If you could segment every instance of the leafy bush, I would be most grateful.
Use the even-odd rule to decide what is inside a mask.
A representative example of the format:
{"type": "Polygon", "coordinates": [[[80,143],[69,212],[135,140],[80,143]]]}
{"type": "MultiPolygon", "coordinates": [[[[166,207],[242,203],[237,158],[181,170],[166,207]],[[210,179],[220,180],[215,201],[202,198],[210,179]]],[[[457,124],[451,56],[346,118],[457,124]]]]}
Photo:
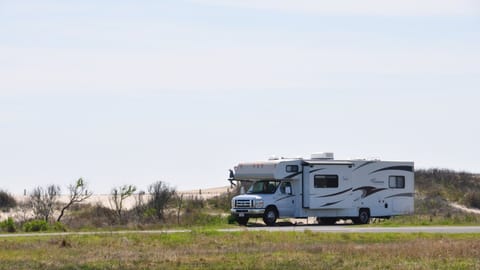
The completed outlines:
{"type": "Polygon", "coordinates": [[[52,229],[55,231],[65,231],[63,232],[67,231],[65,225],[61,222],[55,222],[53,225],[52,229]]]}
{"type": "Polygon", "coordinates": [[[8,219],[2,222],[0,222],[0,230],[3,231],[12,232],[10,233],[16,232],[16,227],[14,221],[10,216],[8,219]]]}
{"type": "Polygon", "coordinates": [[[17,203],[13,196],[6,192],[7,191],[0,190],[0,208],[4,208],[3,209],[16,207],[17,203]]]}
{"type": "Polygon", "coordinates": [[[227,219],[228,224],[236,224],[236,217],[234,215],[230,214],[227,219]]]}
{"type": "Polygon", "coordinates": [[[24,231],[27,232],[32,232],[47,231],[49,228],[49,224],[44,220],[31,220],[33,221],[26,222],[23,226],[24,231]]]}

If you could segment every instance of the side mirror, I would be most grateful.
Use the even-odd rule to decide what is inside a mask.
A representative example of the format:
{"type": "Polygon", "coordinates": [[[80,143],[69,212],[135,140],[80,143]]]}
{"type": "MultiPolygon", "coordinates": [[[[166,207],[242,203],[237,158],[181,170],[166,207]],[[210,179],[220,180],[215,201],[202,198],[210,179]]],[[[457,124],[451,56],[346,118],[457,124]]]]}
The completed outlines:
{"type": "Polygon", "coordinates": [[[285,187],[285,190],[287,194],[291,195],[292,193],[291,187],[290,186],[286,186],[288,187],[285,187]]]}

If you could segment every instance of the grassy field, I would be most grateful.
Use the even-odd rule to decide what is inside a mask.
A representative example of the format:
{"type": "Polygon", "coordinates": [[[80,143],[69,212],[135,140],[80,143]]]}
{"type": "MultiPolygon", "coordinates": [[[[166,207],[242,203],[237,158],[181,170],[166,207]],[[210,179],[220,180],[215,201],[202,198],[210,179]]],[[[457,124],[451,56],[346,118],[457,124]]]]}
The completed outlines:
{"type": "Polygon", "coordinates": [[[332,269],[336,268],[349,269],[480,269],[480,234],[458,234],[453,235],[385,233],[381,234],[330,233],[294,232],[245,232],[225,233],[213,231],[194,231],[187,233],[182,233],[151,235],[137,234],[115,235],[80,235],[61,237],[42,236],[36,237],[24,237],[0,239],[0,269],[300,269],[332,269]]]}

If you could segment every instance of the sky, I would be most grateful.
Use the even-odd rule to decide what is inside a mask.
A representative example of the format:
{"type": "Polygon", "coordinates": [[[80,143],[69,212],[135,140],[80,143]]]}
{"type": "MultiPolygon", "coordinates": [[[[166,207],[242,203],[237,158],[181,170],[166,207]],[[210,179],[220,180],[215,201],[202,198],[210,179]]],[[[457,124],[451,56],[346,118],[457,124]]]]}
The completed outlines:
{"type": "Polygon", "coordinates": [[[338,159],[358,158],[414,161],[416,168],[444,168],[480,173],[480,126],[477,119],[480,114],[480,2],[465,0],[384,1],[252,0],[70,1],[35,0],[0,0],[0,189],[15,193],[30,192],[34,187],[58,184],[66,193],[66,187],[80,177],[85,178],[94,194],[108,194],[113,187],[131,183],[143,190],[156,181],[163,181],[180,190],[227,186],[228,169],[243,161],[266,160],[269,156],[306,157],[315,152],[333,152],[338,159]]]}

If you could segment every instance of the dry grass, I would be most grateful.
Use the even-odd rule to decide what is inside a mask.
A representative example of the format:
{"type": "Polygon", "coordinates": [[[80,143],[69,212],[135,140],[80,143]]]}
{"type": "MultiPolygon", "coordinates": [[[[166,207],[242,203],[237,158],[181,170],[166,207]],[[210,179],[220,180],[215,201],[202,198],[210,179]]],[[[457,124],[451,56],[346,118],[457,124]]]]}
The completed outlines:
{"type": "Polygon", "coordinates": [[[480,269],[480,235],[394,234],[328,234],[307,232],[298,233],[288,232],[276,233],[256,232],[221,233],[217,232],[200,232],[152,235],[133,234],[129,235],[106,235],[4,239],[0,240],[0,269],[181,269],[332,269],[336,268],[351,269],[480,269]]]}

